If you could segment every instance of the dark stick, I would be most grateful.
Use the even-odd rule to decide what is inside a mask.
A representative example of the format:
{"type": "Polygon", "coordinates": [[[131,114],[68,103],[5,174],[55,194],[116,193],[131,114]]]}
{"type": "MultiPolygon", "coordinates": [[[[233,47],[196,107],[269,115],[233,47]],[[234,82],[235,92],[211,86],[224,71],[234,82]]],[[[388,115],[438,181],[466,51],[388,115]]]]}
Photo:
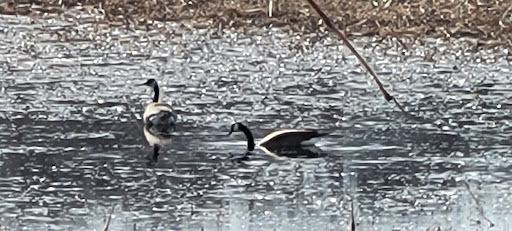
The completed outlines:
{"type": "Polygon", "coordinates": [[[349,220],[350,224],[350,230],[352,231],[356,231],[355,217],[354,210],[354,198],[352,198],[351,203],[351,207],[350,222],[349,220]]]}
{"type": "Polygon", "coordinates": [[[463,180],[463,183],[466,189],[468,190],[469,194],[476,204],[477,206],[477,210],[484,219],[488,222],[490,227],[494,227],[494,223],[488,218],[485,215],[482,207],[480,202],[476,197],[473,192],[472,192],[470,187],[466,180],[463,180]]]}
{"type": "Polygon", "coordinates": [[[153,160],[156,161],[157,161],[158,155],[159,157],[159,152],[160,148],[159,145],[155,144],[153,148],[153,160]]]}
{"type": "Polygon", "coordinates": [[[387,101],[393,101],[399,108],[404,114],[408,115],[408,114],[393,96],[392,96],[387,92],[375,73],[360,54],[356,50],[350,42],[342,32],[336,28],[332,22],[318,6],[313,0],[307,0],[308,2],[315,10],[320,16],[327,26],[329,28],[339,36],[340,38],[365,68],[372,76],[377,85],[387,101]]]}
{"type": "Polygon", "coordinates": [[[107,216],[107,220],[102,230],[104,231],[108,231],[110,224],[112,216],[114,211],[115,205],[114,206],[113,205],[110,213],[108,217],[107,216]]]}

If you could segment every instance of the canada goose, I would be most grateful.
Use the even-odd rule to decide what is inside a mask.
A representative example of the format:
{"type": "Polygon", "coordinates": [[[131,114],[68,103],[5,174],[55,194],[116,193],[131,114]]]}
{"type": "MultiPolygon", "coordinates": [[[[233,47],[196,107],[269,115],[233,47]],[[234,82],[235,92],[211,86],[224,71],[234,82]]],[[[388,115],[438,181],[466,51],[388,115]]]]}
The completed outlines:
{"type": "Polygon", "coordinates": [[[260,140],[259,144],[255,144],[254,138],[251,132],[248,127],[241,123],[233,123],[231,127],[230,131],[228,135],[230,135],[234,132],[242,131],[245,135],[247,139],[247,147],[248,151],[253,151],[256,146],[259,146],[264,151],[268,154],[276,156],[281,156],[275,153],[275,151],[291,150],[295,150],[308,151],[302,147],[305,146],[314,144],[314,142],[309,142],[314,138],[321,137],[326,135],[329,133],[321,133],[315,130],[305,129],[285,129],[274,131],[270,133],[260,140]]]}
{"type": "Polygon", "coordinates": [[[169,104],[162,102],[160,95],[159,87],[155,79],[149,79],[144,83],[139,85],[144,85],[149,86],[153,88],[154,94],[152,102],[148,104],[145,108],[143,116],[144,124],[144,134],[149,144],[154,147],[154,152],[153,157],[157,158],[160,147],[170,142],[171,132],[175,129],[177,117],[174,113],[172,108],[169,104]]]}

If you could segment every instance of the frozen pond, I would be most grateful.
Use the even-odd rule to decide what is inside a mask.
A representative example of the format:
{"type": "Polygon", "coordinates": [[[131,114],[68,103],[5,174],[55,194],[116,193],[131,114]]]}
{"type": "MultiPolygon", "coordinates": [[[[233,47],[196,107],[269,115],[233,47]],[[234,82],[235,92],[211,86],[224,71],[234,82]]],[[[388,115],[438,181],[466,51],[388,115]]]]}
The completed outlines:
{"type": "Polygon", "coordinates": [[[391,41],[357,40],[354,44],[368,59],[388,89],[409,111],[424,118],[422,122],[408,119],[391,103],[386,102],[367,73],[361,70],[353,55],[333,37],[288,34],[276,28],[218,29],[193,30],[170,23],[149,31],[120,28],[48,18],[34,21],[28,17],[0,16],[0,230],[94,230],[102,227],[107,216],[112,212],[111,230],[346,230],[353,200],[358,230],[512,230],[512,149],[512,73],[508,51],[503,49],[465,52],[460,42],[447,46],[434,40],[404,48],[391,41]],[[244,135],[225,136],[234,121],[247,123],[258,138],[276,128],[315,128],[332,133],[317,143],[326,157],[313,159],[274,158],[257,149],[246,162],[232,161],[232,157],[245,153],[244,135]],[[142,133],[142,110],[151,97],[150,89],[134,86],[148,78],[156,78],[164,90],[164,97],[179,113],[181,122],[172,146],[164,149],[156,164],[148,165],[148,155],[152,152],[142,133]]]}

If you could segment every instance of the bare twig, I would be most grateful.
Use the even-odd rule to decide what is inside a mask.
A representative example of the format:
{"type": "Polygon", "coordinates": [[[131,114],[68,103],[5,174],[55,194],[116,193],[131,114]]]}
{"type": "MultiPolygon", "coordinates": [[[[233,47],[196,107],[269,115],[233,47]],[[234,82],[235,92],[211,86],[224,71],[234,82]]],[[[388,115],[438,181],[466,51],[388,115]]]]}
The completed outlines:
{"type": "Polygon", "coordinates": [[[329,28],[339,36],[339,37],[350,50],[357,58],[360,62],[371,75],[378,86],[384,97],[388,101],[394,100],[393,101],[399,108],[404,114],[409,115],[398,102],[395,98],[388,93],[373,70],[368,64],[365,60],[357,51],[346,37],[343,32],[337,29],[332,22],[318,6],[313,0],[307,0],[308,2],[315,10],[320,16],[327,26],[329,28]]]}
{"type": "Polygon", "coordinates": [[[103,228],[102,227],[102,231],[108,231],[111,220],[112,215],[114,211],[115,205],[113,206],[112,207],[111,211],[103,228]]]}
{"type": "Polygon", "coordinates": [[[437,225],[435,225],[433,226],[426,230],[429,231],[441,231],[441,226],[437,225]]]}

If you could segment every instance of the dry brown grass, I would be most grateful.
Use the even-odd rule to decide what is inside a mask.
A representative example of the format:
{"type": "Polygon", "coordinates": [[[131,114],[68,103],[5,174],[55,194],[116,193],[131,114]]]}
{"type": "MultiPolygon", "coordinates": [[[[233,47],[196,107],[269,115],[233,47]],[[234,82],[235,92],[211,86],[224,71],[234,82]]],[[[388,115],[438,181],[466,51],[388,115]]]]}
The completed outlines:
{"type": "MultiPolygon", "coordinates": [[[[471,37],[477,39],[481,45],[491,46],[505,44],[512,48],[512,1],[507,0],[350,0],[316,0],[318,4],[340,29],[344,30],[350,36],[371,36],[371,35],[421,38],[426,36],[433,37],[471,37]]],[[[287,26],[292,30],[308,31],[317,29],[319,17],[311,9],[306,1],[294,1],[274,0],[273,18],[268,17],[268,0],[225,1],[221,0],[85,0],[41,0],[37,1],[23,0],[8,0],[0,5],[0,13],[9,14],[38,15],[42,13],[60,13],[73,6],[89,6],[97,9],[104,13],[106,21],[136,24],[147,24],[150,20],[169,21],[194,20],[198,25],[207,26],[215,26],[220,24],[230,26],[245,26],[249,25],[263,26],[272,24],[276,26],[287,26]]]]}

